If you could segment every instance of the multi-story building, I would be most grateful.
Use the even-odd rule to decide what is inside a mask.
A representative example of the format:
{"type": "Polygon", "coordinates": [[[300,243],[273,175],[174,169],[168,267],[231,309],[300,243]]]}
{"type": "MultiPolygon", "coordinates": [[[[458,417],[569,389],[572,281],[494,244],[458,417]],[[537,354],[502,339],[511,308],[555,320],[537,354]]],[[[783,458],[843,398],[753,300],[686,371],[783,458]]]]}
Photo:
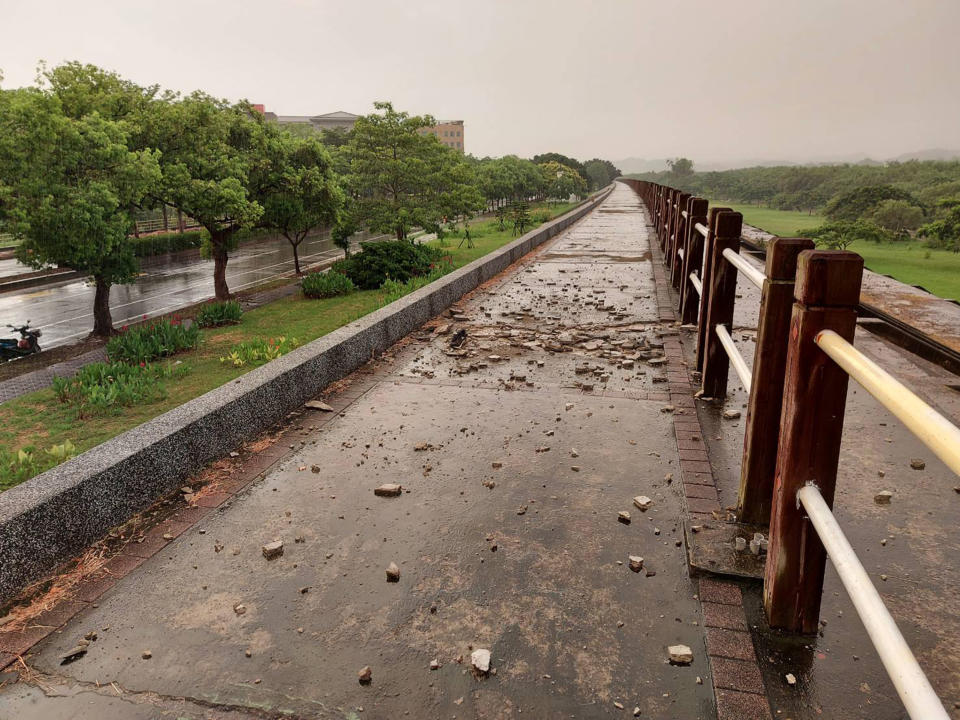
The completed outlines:
{"type": "Polygon", "coordinates": [[[421,130],[421,134],[434,134],[444,145],[464,152],[464,120],[452,120],[441,122],[430,128],[425,128],[421,130]]]}
{"type": "MultiPolygon", "coordinates": [[[[338,111],[330,113],[312,116],[297,116],[281,115],[265,110],[265,106],[261,104],[256,104],[252,106],[260,112],[269,120],[282,124],[295,124],[306,125],[318,130],[338,128],[351,129],[359,116],[345,111],[338,111]]],[[[431,134],[437,137],[444,145],[464,152],[464,121],[460,120],[442,121],[435,126],[419,130],[422,135],[431,134]]]]}

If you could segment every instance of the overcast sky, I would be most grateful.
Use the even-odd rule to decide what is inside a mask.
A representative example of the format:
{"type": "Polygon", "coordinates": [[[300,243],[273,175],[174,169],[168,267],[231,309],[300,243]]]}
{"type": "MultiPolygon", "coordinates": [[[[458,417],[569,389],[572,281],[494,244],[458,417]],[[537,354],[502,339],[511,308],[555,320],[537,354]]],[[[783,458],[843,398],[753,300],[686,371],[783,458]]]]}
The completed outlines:
{"type": "Polygon", "coordinates": [[[802,160],[855,155],[885,158],[926,148],[960,148],[960,0],[586,0],[69,0],[0,0],[0,63],[6,88],[32,83],[38,61],[80,60],[110,68],[136,81],[182,90],[202,89],[218,96],[259,102],[280,114],[316,114],[338,110],[367,114],[374,100],[389,99],[400,109],[465,121],[466,150],[478,156],[556,151],[582,158],[604,158],[688,156],[699,162],[756,159],[802,160]]]}

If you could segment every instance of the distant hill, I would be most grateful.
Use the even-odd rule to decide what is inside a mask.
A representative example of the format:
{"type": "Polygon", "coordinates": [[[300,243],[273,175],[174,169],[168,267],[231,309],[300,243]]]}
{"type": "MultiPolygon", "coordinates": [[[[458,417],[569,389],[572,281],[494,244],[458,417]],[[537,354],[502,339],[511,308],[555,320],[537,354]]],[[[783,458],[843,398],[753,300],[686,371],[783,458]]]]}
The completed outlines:
{"type": "MultiPolygon", "coordinates": [[[[803,163],[784,160],[756,159],[746,159],[722,162],[699,162],[693,157],[696,171],[718,171],[754,167],[811,166],[842,164],[876,166],[892,162],[905,162],[910,160],[933,161],[946,161],[960,159],[960,150],[934,148],[905,153],[883,160],[876,160],[863,155],[848,155],[825,158],[814,158],[803,163]]],[[[667,158],[653,159],[630,157],[613,162],[626,174],[635,173],[658,172],[666,170],[667,158]]]]}

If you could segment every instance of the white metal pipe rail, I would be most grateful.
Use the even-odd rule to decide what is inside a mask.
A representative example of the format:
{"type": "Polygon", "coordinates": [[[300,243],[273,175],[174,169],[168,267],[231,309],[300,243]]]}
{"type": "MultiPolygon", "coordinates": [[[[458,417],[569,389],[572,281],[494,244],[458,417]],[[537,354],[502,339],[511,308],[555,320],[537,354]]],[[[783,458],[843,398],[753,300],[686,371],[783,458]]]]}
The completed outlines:
{"type": "Polygon", "coordinates": [[[953,471],[960,476],[960,429],[923,401],[878,365],[833,331],[825,329],[816,336],[815,341],[822,350],[900,420],[953,471]]]}
{"type": "Polygon", "coordinates": [[[833,514],[815,485],[807,485],[796,494],[817,532],[873,643],[910,717],[915,720],[948,720],[949,717],[866,572],[839,526],[833,514]]]}
{"type": "Polygon", "coordinates": [[[701,223],[696,223],[694,227],[702,236],[707,237],[709,233],[709,231],[707,227],[701,223]]]}
{"type": "Polygon", "coordinates": [[[715,326],[715,331],[724,349],[729,357],[730,361],[744,388],[749,395],[752,384],[752,371],[748,368],[744,359],[736,347],[733,340],[725,326],[719,324],[715,326]]]}
{"type": "Polygon", "coordinates": [[[697,277],[696,273],[690,273],[689,278],[692,285],[699,295],[702,295],[702,284],[701,280],[697,277]]]}
{"type": "Polygon", "coordinates": [[[762,288],[765,278],[765,274],[757,269],[736,252],[728,248],[723,251],[722,255],[726,259],[749,279],[756,286],[762,288]]]}

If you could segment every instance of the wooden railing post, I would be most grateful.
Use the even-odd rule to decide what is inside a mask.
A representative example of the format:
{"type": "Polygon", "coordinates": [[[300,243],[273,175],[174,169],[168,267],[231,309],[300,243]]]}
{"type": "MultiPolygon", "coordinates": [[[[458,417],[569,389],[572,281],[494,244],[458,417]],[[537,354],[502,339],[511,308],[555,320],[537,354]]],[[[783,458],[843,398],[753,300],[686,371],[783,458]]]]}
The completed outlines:
{"type": "Polygon", "coordinates": [[[677,191],[671,188],[667,188],[665,200],[665,213],[664,234],[661,243],[661,248],[663,255],[662,260],[663,264],[669,266],[669,250],[675,215],[674,208],[677,191]]]}
{"type": "Polygon", "coordinates": [[[758,328],[752,372],[753,384],[747,412],[737,511],[738,521],[745,523],[765,525],[769,522],[777,454],[778,432],[783,400],[784,378],[798,257],[802,251],[814,249],[812,240],[797,238],[774,238],[767,246],[765,280],[762,290],[758,328]]]}
{"type": "Polygon", "coordinates": [[[716,216],[715,236],[711,247],[708,304],[705,312],[701,316],[701,323],[705,325],[704,356],[702,375],[702,396],[722,399],[726,394],[729,366],[729,358],[714,329],[718,325],[724,325],[732,332],[733,316],[737,282],[737,269],[721,256],[726,248],[739,252],[742,215],[736,212],[723,212],[716,216]]]}
{"type": "Polygon", "coordinates": [[[704,241],[702,276],[701,278],[702,292],[700,300],[698,332],[696,354],[696,369],[702,372],[706,348],[707,333],[706,328],[707,310],[710,300],[710,285],[711,263],[714,240],[716,236],[716,224],[721,212],[732,212],[731,208],[716,207],[709,209],[707,222],[708,234],[704,241]]]}
{"type": "Polygon", "coordinates": [[[671,284],[679,293],[683,291],[682,272],[685,261],[690,213],[690,202],[694,199],[690,194],[684,193],[681,197],[680,215],[675,240],[674,259],[671,271],[671,284]]]}
{"type": "Polygon", "coordinates": [[[675,269],[678,263],[678,252],[680,245],[680,240],[685,222],[682,214],[685,209],[687,201],[690,195],[679,190],[675,196],[674,211],[674,222],[668,242],[667,257],[667,266],[671,269],[670,278],[671,284],[676,290],[677,286],[673,279],[675,269]]]}
{"type": "Polygon", "coordinates": [[[827,504],[832,507],[842,435],[848,377],[815,343],[817,333],[829,328],[851,343],[854,337],[863,265],[862,257],[849,251],[805,251],[800,253],[790,329],[767,559],[763,595],[765,610],[771,626],[795,632],[815,633],[818,626],[826,553],[797,499],[797,492],[809,482],[815,483],[827,504]]]}
{"type": "Polygon", "coordinates": [[[696,228],[697,223],[706,225],[708,202],[701,198],[691,198],[688,202],[688,217],[686,237],[684,243],[684,257],[680,274],[680,295],[679,306],[681,322],[685,324],[696,323],[700,297],[689,278],[691,273],[702,274],[704,238],[696,228]]]}

